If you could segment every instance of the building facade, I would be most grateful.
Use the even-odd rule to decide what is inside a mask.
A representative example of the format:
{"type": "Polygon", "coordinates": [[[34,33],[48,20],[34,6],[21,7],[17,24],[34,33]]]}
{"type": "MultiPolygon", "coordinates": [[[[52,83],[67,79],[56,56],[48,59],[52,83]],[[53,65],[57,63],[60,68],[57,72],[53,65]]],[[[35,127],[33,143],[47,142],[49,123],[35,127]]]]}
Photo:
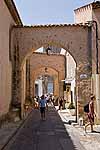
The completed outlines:
{"type": "Polygon", "coordinates": [[[12,96],[12,65],[10,57],[11,52],[10,45],[10,36],[12,28],[15,25],[22,25],[22,23],[17,11],[14,2],[10,0],[9,1],[5,0],[0,0],[0,32],[0,116],[7,113],[9,110],[9,106],[11,102],[12,96]]]}
{"type": "MultiPolygon", "coordinates": [[[[48,47],[49,44],[53,48],[53,53],[57,50],[56,47],[59,48],[59,53],[62,47],[64,49],[74,58],[76,65],[76,93],[77,101],[80,107],[86,100],[88,100],[91,92],[96,95],[96,100],[98,101],[100,99],[100,79],[99,81],[100,60],[97,58],[100,58],[100,45],[99,41],[100,31],[99,32],[100,26],[100,2],[94,2],[88,5],[82,7],[75,10],[75,23],[71,25],[72,24],[47,25],[27,26],[23,26],[17,10],[13,1],[14,0],[0,0],[0,20],[3,20],[0,23],[0,108],[0,116],[1,116],[9,112],[11,104],[15,104],[17,101],[21,105],[22,111],[26,97],[26,95],[31,94],[32,87],[31,81],[31,77],[39,75],[41,70],[42,72],[45,67],[49,67],[49,72],[57,76],[57,81],[62,80],[67,77],[66,65],[65,56],[61,62],[60,60],[60,56],[56,55],[54,60],[51,56],[45,56],[48,57],[47,66],[43,64],[44,60],[44,57],[42,53],[40,57],[36,56],[33,60],[32,65],[37,65],[34,67],[40,66],[40,70],[38,67],[35,71],[30,72],[30,64],[27,64],[27,61],[35,51],[41,47],[48,47]],[[63,68],[62,74],[58,71],[63,68]],[[59,74],[63,77],[59,80],[59,74]],[[50,67],[51,63],[55,68],[50,67]],[[52,64],[53,60],[56,64],[52,64]],[[85,78],[81,78],[83,74],[85,78]],[[39,61],[41,56],[41,63],[39,61]],[[61,63],[63,66],[60,67],[61,63]],[[28,70],[26,69],[28,65],[28,70]]],[[[96,108],[99,119],[100,115],[100,107],[97,106],[100,106],[99,102],[96,101],[96,108]]],[[[55,88],[58,95],[63,86],[61,82],[56,84],[60,87],[59,89],[55,88]]]]}

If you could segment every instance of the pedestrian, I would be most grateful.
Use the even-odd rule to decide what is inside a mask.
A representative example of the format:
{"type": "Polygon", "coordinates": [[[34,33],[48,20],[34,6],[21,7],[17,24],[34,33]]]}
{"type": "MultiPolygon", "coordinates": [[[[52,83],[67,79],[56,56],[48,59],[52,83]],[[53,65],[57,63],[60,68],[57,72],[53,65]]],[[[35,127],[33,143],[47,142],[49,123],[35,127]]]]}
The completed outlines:
{"type": "Polygon", "coordinates": [[[52,104],[55,105],[55,98],[53,94],[52,99],[52,104]]]}
{"type": "Polygon", "coordinates": [[[46,104],[46,100],[44,96],[45,95],[42,95],[40,100],[39,103],[40,108],[41,118],[43,120],[45,120],[45,114],[46,104]]]}
{"type": "Polygon", "coordinates": [[[96,116],[95,112],[94,111],[94,102],[95,96],[92,95],[89,103],[89,112],[87,114],[88,123],[85,125],[85,131],[86,133],[86,129],[90,124],[91,130],[91,132],[94,132],[93,128],[94,122],[94,116],[96,116]]]}
{"type": "Polygon", "coordinates": [[[48,94],[46,97],[46,106],[48,112],[48,107],[50,100],[50,96],[48,94]]]}
{"type": "Polygon", "coordinates": [[[59,110],[61,110],[63,106],[63,100],[64,99],[60,98],[59,103],[59,110]]]}
{"type": "Polygon", "coordinates": [[[33,107],[36,109],[38,109],[38,104],[36,96],[35,95],[33,102],[33,107]]]}

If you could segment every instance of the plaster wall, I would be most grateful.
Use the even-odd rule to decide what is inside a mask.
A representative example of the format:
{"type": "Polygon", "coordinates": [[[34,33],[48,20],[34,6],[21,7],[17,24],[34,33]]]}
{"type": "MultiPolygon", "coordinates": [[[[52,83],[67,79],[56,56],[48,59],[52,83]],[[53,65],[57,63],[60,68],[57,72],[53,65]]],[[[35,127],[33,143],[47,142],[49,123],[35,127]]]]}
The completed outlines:
{"type": "Polygon", "coordinates": [[[75,23],[86,23],[87,21],[91,21],[92,19],[92,6],[90,5],[85,6],[87,7],[83,7],[75,10],[74,12],[75,14],[75,18],[74,16],[75,23]]]}
{"type": "Polygon", "coordinates": [[[10,51],[9,47],[9,43],[10,39],[9,38],[9,32],[12,25],[16,25],[15,24],[10,13],[9,12],[9,11],[4,1],[5,0],[0,0],[0,21],[1,19],[0,24],[0,116],[8,112],[9,108],[9,106],[11,99],[11,85],[12,69],[11,62],[9,60],[9,51],[10,51]]]}

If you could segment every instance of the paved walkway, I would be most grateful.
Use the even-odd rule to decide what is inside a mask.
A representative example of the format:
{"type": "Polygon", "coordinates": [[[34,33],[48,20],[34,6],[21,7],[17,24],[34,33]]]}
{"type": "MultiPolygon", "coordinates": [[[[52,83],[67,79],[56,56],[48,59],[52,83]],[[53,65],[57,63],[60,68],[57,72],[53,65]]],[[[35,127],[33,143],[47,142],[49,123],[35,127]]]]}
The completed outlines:
{"type": "Polygon", "coordinates": [[[3,150],[5,146],[10,142],[8,141],[12,141],[11,140],[18,131],[22,125],[23,123],[24,125],[24,123],[30,114],[31,113],[31,109],[27,111],[26,117],[22,120],[14,122],[7,122],[3,124],[0,128],[0,150],[3,150]]]}
{"type": "Polygon", "coordinates": [[[100,125],[96,125],[94,126],[94,130],[96,131],[95,133],[91,133],[90,130],[90,128],[87,128],[87,133],[85,133],[84,128],[84,126],[79,126],[78,124],[74,125],[76,124],[71,124],[70,126],[66,125],[66,122],[69,122],[69,120],[75,120],[75,116],[71,116],[69,112],[69,110],[63,110],[58,112],[60,116],[61,117],[63,122],[64,122],[65,127],[70,135],[71,132],[75,138],[76,137],[84,147],[86,150],[100,150],[100,125]]]}
{"type": "Polygon", "coordinates": [[[15,123],[13,122],[4,124],[0,129],[0,150],[2,150],[2,149],[8,142],[12,137],[13,133],[14,135],[15,133],[19,127],[21,125],[22,121],[20,121],[15,123]]]}
{"type": "MultiPolygon", "coordinates": [[[[8,145],[4,150],[68,150],[84,150],[83,146],[80,143],[74,136],[72,139],[72,135],[68,133],[61,119],[56,110],[53,106],[49,106],[49,110],[45,113],[47,113],[47,117],[45,122],[40,119],[40,115],[39,110],[33,110],[32,114],[30,115],[28,119],[25,123],[20,129],[19,131],[13,139],[8,145]]],[[[69,124],[68,126],[70,126],[69,124]]]]}
{"type": "MultiPolygon", "coordinates": [[[[57,113],[56,109],[52,106],[49,106],[49,110],[46,112],[47,116],[46,121],[42,121],[40,118],[40,115],[39,110],[33,110],[31,114],[30,114],[28,118],[25,122],[21,127],[18,132],[8,144],[5,148],[1,149],[2,150],[68,150],[100,150],[100,135],[99,130],[100,132],[100,126],[95,126],[95,131],[96,129],[97,133],[90,133],[89,129],[87,134],[85,134],[84,129],[83,127],[80,127],[77,123],[74,127],[73,124],[69,125],[69,120],[75,120],[75,117],[70,115],[69,111],[67,110],[58,111],[57,113]]],[[[7,140],[7,138],[2,138],[5,137],[6,137],[10,135],[11,132],[11,135],[14,127],[15,129],[14,125],[12,128],[9,126],[10,131],[8,133],[8,130],[4,131],[5,130],[1,129],[3,131],[0,131],[0,145],[4,146],[3,145],[7,140]],[[1,135],[2,132],[4,135],[5,136],[1,135]]],[[[18,126],[18,124],[15,125],[18,126]]]]}

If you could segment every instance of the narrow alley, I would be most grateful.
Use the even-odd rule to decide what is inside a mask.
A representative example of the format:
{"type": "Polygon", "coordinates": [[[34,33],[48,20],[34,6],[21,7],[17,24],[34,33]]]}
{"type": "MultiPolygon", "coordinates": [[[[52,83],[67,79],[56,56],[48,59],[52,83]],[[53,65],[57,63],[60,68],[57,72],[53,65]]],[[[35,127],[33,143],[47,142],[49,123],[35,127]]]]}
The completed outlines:
{"type": "Polygon", "coordinates": [[[53,107],[55,106],[50,105],[48,111],[46,111],[46,120],[44,121],[43,122],[40,118],[39,110],[35,109],[33,111],[28,118],[24,124],[20,129],[16,135],[9,143],[5,148],[4,150],[66,150],[84,150],[84,149],[78,140],[76,143],[76,139],[73,137],[72,139],[71,136],[67,131],[64,125],[64,121],[63,123],[55,108],[53,107]]]}
{"type": "Polygon", "coordinates": [[[72,2],[70,1],[56,1],[51,0],[50,3],[46,2],[31,1],[11,0],[0,0],[0,79],[0,150],[100,150],[100,40],[100,1],[85,0],[84,3],[80,1],[80,6],[77,0],[72,2]],[[41,14],[45,11],[46,17],[42,18],[41,14]],[[40,14],[36,15],[35,10],[40,14]],[[73,9],[74,16],[71,15],[73,9]],[[46,110],[46,120],[45,117],[45,108],[46,110]],[[36,24],[32,22],[36,20],[36,24]],[[68,17],[71,21],[68,22],[68,17]],[[59,18],[61,13],[61,19],[59,18]],[[73,23],[71,20],[73,18],[73,23]]]}

